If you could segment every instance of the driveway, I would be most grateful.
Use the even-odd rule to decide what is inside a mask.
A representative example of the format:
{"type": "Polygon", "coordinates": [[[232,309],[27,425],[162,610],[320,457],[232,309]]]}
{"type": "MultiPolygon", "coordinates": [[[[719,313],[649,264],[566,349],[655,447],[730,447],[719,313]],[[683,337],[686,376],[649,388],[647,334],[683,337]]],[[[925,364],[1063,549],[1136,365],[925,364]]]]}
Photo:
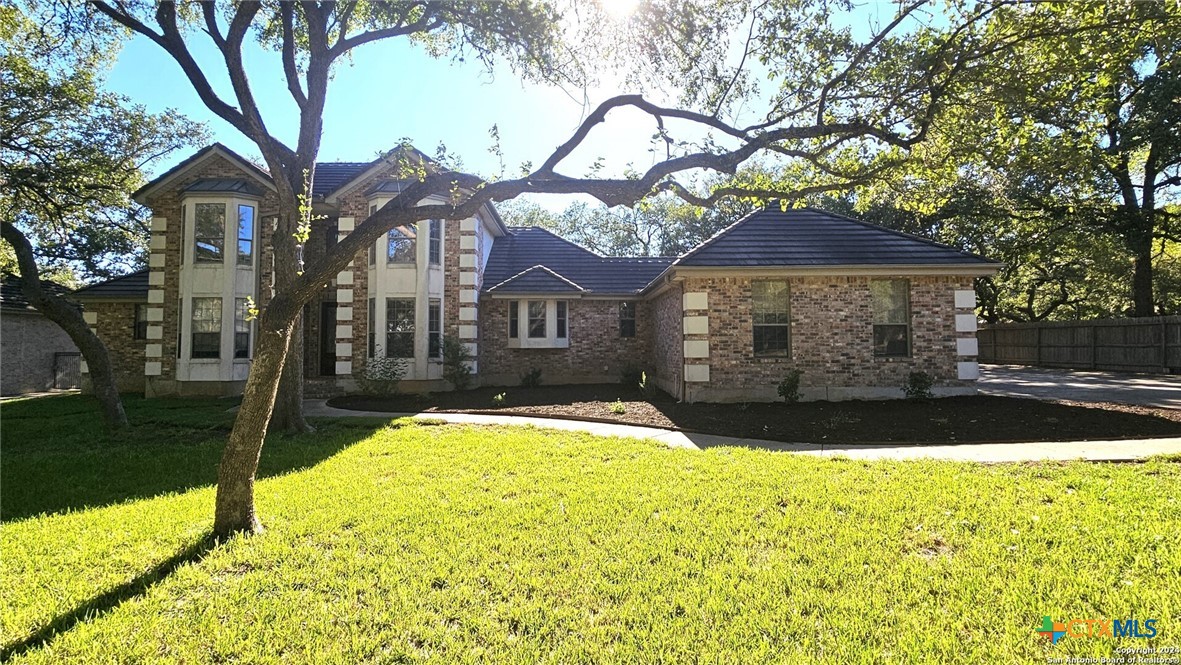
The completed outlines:
{"type": "Polygon", "coordinates": [[[1155,407],[1181,409],[1181,376],[1108,372],[1101,371],[1052,369],[1010,365],[982,365],[978,386],[982,394],[1091,402],[1113,402],[1155,407]]]}

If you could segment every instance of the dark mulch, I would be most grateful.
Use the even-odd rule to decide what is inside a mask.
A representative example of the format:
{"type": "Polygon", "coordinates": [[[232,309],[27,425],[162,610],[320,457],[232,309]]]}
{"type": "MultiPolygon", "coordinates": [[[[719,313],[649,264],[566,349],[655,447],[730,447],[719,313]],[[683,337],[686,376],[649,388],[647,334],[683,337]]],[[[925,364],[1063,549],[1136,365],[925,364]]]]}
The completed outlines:
{"type": "Polygon", "coordinates": [[[330,399],[328,405],[346,409],[392,412],[480,412],[589,419],[790,442],[891,443],[975,443],[982,442],[1096,440],[1181,436],[1181,411],[1127,405],[1045,401],[993,396],[952,397],[925,401],[908,400],[784,403],[714,404],[683,404],[662,393],[646,400],[637,390],[618,384],[597,384],[535,387],[485,387],[468,391],[386,397],[348,396],[330,399]],[[626,412],[616,415],[610,408],[617,398],[622,401],[626,412]],[[493,395],[506,394],[502,407],[494,406],[493,395]]]}

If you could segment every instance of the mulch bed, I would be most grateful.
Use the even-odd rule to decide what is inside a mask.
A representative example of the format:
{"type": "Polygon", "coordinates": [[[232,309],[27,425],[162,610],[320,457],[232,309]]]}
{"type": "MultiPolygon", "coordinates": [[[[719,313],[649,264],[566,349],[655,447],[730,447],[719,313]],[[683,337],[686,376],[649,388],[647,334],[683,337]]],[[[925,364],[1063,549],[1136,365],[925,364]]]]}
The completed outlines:
{"type": "Polygon", "coordinates": [[[1181,411],[1119,404],[1066,402],[990,396],[953,397],[924,401],[909,400],[784,403],[682,404],[662,392],[647,400],[636,389],[614,384],[521,387],[486,387],[467,391],[385,397],[347,396],[329,399],[329,406],[352,410],[392,412],[471,412],[587,419],[788,442],[841,443],[978,443],[983,442],[1101,440],[1181,436],[1181,411]],[[625,413],[612,413],[611,404],[621,399],[625,413]],[[493,396],[504,392],[504,404],[494,407],[493,396]]]}

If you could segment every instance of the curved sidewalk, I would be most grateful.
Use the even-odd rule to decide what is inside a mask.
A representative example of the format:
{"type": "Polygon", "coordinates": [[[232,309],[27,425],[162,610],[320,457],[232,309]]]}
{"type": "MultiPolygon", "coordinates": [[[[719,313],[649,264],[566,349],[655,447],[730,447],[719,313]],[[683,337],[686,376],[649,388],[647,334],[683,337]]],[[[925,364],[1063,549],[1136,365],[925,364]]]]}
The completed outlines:
{"type": "Polygon", "coordinates": [[[305,400],[305,415],[317,417],[371,417],[391,419],[403,417],[442,421],[459,424],[532,426],[549,429],[586,432],[595,435],[653,439],[671,447],[698,450],[720,446],[738,446],[818,456],[873,460],[934,459],[991,463],[1053,460],[1134,461],[1161,454],[1181,454],[1181,438],[1105,441],[1046,442],[933,445],[827,444],[791,443],[708,434],[691,433],[651,427],[525,416],[454,413],[395,413],[347,410],[329,407],[323,399],[305,400]]]}

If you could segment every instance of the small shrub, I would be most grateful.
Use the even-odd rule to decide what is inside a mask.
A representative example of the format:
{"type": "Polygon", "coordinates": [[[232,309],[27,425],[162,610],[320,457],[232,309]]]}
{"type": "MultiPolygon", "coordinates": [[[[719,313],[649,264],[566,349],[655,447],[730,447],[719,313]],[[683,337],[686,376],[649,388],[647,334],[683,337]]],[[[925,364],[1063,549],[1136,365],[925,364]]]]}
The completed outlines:
{"type": "Polygon", "coordinates": [[[375,356],[366,361],[363,371],[357,378],[358,387],[363,394],[374,396],[389,396],[397,394],[397,387],[406,370],[406,364],[404,360],[399,358],[385,358],[381,348],[377,346],[375,356]]]}
{"type": "Polygon", "coordinates": [[[472,358],[465,345],[452,336],[443,336],[443,361],[442,368],[443,378],[452,384],[457,391],[467,390],[471,384],[471,369],[469,364],[472,358]]]}
{"type": "Polygon", "coordinates": [[[919,371],[909,373],[903,388],[905,395],[908,399],[930,399],[934,397],[931,389],[934,383],[933,377],[925,372],[919,371]]]}
{"type": "Polygon", "coordinates": [[[626,386],[639,386],[643,380],[644,372],[641,370],[633,366],[627,366],[621,372],[621,378],[620,383],[626,386]]]}
{"type": "Polygon", "coordinates": [[[542,370],[539,368],[531,368],[530,370],[521,374],[520,377],[522,387],[531,388],[539,387],[542,383],[542,370]]]}
{"type": "Polygon", "coordinates": [[[802,375],[802,371],[798,369],[794,369],[789,371],[778,385],[777,390],[779,396],[784,399],[786,403],[793,404],[798,402],[801,398],[800,389],[800,384],[802,375]]]}
{"type": "Polygon", "coordinates": [[[612,414],[622,415],[626,413],[626,406],[622,403],[621,399],[616,398],[618,399],[608,407],[612,414]]]}
{"type": "Polygon", "coordinates": [[[506,393],[502,392],[493,396],[492,401],[494,407],[501,407],[504,405],[506,398],[506,393]]]}

